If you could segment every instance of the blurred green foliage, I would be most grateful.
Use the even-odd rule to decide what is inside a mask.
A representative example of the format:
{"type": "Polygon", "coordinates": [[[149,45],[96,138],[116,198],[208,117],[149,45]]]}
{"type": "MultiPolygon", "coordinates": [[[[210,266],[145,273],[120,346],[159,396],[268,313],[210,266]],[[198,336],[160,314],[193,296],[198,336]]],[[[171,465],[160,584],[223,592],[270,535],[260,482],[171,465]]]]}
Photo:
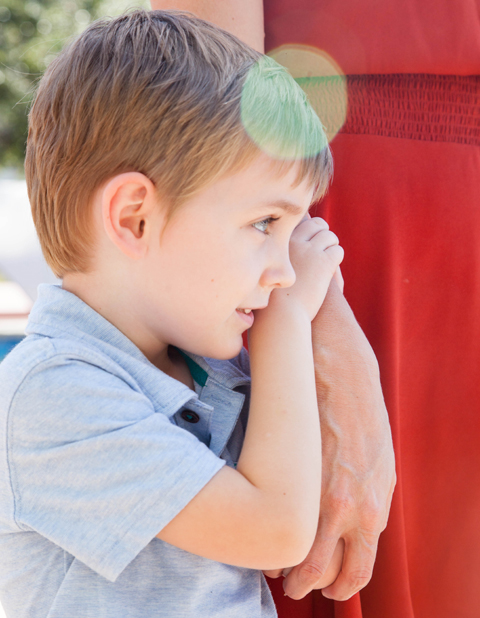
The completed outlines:
{"type": "Polygon", "coordinates": [[[115,16],[132,7],[150,8],[148,0],[29,0],[25,2],[18,0],[0,0],[0,167],[22,168],[27,134],[27,117],[35,86],[45,69],[69,40],[83,30],[92,20],[105,16],[115,16]]]}

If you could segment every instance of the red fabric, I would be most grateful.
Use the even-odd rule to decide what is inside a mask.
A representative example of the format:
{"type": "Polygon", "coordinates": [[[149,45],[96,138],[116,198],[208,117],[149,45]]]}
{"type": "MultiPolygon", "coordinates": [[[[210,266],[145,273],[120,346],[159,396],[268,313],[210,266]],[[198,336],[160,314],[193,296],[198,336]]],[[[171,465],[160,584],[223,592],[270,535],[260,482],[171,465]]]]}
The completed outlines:
{"type": "MultiPolygon", "coordinates": [[[[346,296],[377,354],[395,445],[398,480],[387,530],[381,535],[372,582],[348,603],[329,602],[316,591],[299,603],[284,597],[280,580],[271,585],[280,618],[478,618],[480,614],[480,156],[480,148],[476,145],[375,135],[339,134],[332,143],[336,174],[327,198],[311,213],[325,217],[340,238],[346,253],[343,269],[346,296]]],[[[265,0],[267,50],[287,42],[306,43],[327,50],[347,73],[431,73],[456,75],[480,74],[480,0],[368,0],[358,1],[265,0]]]]}
{"type": "Polygon", "coordinates": [[[318,213],[326,218],[342,240],[347,255],[342,269],[346,283],[346,295],[375,350],[381,367],[382,382],[392,425],[397,461],[398,483],[386,532],[382,535],[373,580],[361,595],[364,618],[427,618],[478,617],[480,612],[480,458],[479,377],[480,341],[480,149],[467,146],[369,136],[339,135],[333,143],[337,179],[318,213]]]}
{"type": "Polygon", "coordinates": [[[480,10],[478,0],[294,0],[264,0],[266,45],[267,51],[287,43],[300,43],[317,47],[325,51],[335,59],[345,74],[408,73],[430,73],[467,75],[480,73],[480,10]]]}

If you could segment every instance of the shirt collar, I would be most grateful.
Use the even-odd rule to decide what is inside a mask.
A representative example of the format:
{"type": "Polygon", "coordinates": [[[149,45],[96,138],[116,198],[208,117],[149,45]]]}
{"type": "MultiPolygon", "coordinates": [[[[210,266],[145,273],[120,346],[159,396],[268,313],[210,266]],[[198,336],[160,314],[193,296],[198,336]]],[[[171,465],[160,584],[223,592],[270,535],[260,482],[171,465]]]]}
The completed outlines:
{"type": "MultiPolygon", "coordinates": [[[[27,335],[34,334],[50,337],[59,337],[83,341],[94,345],[96,340],[112,346],[142,362],[154,367],[136,345],[112,324],[78,297],[55,284],[41,284],[38,288],[38,296],[30,314],[26,330],[27,335]]],[[[250,377],[246,375],[234,364],[227,361],[203,357],[184,350],[179,350],[186,360],[194,380],[204,387],[208,377],[228,389],[233,389],[240,385],[250,384],[250,377]]],[[[175,380],[183,388],[189,388],[175,380]]],[[[161,372],[163,376],[173,379],[161,372]]]]}

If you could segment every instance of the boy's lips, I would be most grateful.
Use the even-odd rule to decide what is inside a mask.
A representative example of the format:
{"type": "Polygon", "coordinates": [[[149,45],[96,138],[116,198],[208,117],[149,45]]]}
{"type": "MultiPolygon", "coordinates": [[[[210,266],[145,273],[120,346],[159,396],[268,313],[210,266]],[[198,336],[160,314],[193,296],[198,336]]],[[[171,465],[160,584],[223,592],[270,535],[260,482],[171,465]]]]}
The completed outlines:
{"type": "Polygon", "coordinates": [[[254,315],[253,310],[249,313],[247,314],[242,311],[243,310],[237,309],[236,312],[239,317],[250,327],[253,325],[254,319],[254,315]]]}

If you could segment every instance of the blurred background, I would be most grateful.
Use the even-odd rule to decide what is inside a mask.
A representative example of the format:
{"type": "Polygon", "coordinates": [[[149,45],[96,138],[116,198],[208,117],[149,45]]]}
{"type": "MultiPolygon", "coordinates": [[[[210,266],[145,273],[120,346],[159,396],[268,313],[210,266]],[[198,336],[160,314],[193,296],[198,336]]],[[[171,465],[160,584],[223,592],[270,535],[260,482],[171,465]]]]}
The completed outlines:
{"type": "Polygon", "coordinates": [[[117,15],[128,9],[138,7],[151,8],[146,0],[50,0],[42,1],[0,0],[0,361],[23,336],[28,314],[35,298],[38,284],[44,282],[54,283],[56,279],[44,261],[32,221],[23,170],[28,114],[36,85],[45,69],[70,39],[78,34],[94,20],[100,17],[117,15]]]}
{"type": "MultiPolygon", "coordinates": [[[[44,262],[31,216],[23,169],[28,113],[35,87],[44,70],[69,40],[83,30],[93,20],[99,17],[117,15],[130,8],[137,7],[151,8],[146,1],[110,0],[60,0],[42,1],[0,0],[0,361],[23,337],[29,311],[35,298],[38,284],[44,282],[55,282],[56,278],[44,262]]],[[[0,604],[0,618],[6,617],[0,604]]]]}

